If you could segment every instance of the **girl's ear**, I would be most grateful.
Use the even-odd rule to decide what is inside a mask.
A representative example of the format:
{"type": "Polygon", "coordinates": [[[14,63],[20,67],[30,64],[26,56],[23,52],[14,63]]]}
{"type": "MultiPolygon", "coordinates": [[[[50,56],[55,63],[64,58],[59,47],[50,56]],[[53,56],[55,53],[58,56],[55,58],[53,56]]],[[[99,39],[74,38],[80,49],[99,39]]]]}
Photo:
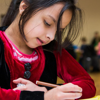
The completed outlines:
{"type": "Polygon", "coordinates": [[[19,14],[21,15],[28,6],[26,5],[24,1],[23,0],[20,4],[19,9],[19,14]]]}

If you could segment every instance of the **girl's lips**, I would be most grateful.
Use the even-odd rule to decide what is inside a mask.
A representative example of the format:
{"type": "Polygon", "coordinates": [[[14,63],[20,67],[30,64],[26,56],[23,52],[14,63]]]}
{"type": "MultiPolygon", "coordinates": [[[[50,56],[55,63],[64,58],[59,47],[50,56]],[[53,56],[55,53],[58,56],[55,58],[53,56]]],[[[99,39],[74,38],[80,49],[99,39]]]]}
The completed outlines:
{"type": "Polygon", "coordinates": [[[38,38],[37,37],[37,41],[39,45],[42,45],[44,42],[38,38]]]}

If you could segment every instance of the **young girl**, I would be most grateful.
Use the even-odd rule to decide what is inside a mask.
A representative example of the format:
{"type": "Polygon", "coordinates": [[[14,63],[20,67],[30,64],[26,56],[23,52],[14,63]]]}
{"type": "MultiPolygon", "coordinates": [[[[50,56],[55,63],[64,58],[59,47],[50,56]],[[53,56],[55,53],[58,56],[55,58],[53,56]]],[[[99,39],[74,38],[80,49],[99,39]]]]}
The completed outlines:
{"type": "Polygon", "coordinates": [[[0,36],[0,80],[1,78],[0,84],[1,88],[0,89],[0,100],[62,100],[82,98],[87,98],[91,97],[95,95],[95,88],[93,80],[92,80],[88,74],[78,63],[62,46],[66,46],[69,42],[67,41],[71,41],[75,39],[79,32],[79,30],[81,26],[81,10],[75,6],[75,1],[73,0],[12,0],[12,1],[7,14],[6,15],[2,25],[6,27],[1,27],[0,36]],[[35,85],[36,81],[37,80],[38,80],[51,83],[56,84],[57,79],[57,75],[65,81],[65,84],[49,90],[48,89],[47,87],[42,87],[35,85]],[[21,83],[26,85],[25,86],[17,87],[16,89],[17,83],[21,83]],[[67,31],[67,35],[65,34],[67,31]],[[47,45],[44,47],[42,46],[47,45]]]}

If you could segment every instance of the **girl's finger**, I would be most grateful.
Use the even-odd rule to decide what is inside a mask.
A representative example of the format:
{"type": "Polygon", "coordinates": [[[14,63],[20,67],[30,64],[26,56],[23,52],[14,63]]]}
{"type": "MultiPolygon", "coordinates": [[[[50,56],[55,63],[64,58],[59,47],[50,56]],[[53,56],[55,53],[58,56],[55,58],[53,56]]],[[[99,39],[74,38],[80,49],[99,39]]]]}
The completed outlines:
{"type": "Polygon", "coordinates": [[[69,83],[58,87],[58,89],[59,89],[64,92],[82,92],[82,88],[78,86],[71,83],[69,83]]]}
{"type": "Polygon", "coordinates": [[[21,87],[17,87],[12,90],[21,90],[22,91],[27,89],[26,86],[19,86],[21,87]]]}
{"type": "Polygon", "coordinates": [[[74,99],[65,99],[68,100],[76,100],[74,99]]]}
{"type": "Polygon", "coordinates": [[[64,99],[62,100],[71,99],[77,99],[81,97],[82,95],[82,93],[61,93],[59,98],[64,99]]]}
{"type": "Polygon", "coordinates": [[[21,78],[17,78],[19,79],[13,80],[13,83],[18,84],[19,83],[23,84],[27,84],[28,80],[21,78]]]}

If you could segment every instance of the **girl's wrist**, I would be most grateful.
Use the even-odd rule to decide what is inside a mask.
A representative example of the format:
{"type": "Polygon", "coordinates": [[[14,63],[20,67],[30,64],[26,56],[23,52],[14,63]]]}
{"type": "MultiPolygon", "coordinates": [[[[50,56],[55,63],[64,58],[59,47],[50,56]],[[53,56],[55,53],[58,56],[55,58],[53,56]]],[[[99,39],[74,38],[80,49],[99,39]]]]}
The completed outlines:
{"type": "Polygon", "coordinates": [[[46,87],[40,87],[41,91],[47,92],[47,91],[46,87]]]}

